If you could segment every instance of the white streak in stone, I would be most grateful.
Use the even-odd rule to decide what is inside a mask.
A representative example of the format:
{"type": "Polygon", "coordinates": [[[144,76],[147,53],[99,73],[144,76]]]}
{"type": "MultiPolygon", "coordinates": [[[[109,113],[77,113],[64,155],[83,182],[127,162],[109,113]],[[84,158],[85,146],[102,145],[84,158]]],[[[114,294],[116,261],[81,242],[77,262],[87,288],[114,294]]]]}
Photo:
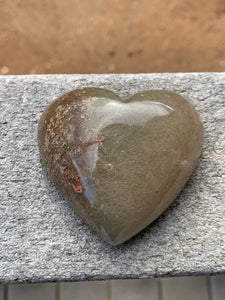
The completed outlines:
{"type": "Polygon", "coordinates": [[[99,98],[93,97],[90,101],[87,106],[88,113],[91,115],[91,120],[87,124],[87,130],[95,129],[96,138],[100,131],[104,128],[110,125],[114,124],[137,125],[143,125],[155,117],[163,116],[167,115],[174,110],[170,107],[160,102],[146,101],[147,100],[124,103],[120,101],[104,98],[99,98]]]}

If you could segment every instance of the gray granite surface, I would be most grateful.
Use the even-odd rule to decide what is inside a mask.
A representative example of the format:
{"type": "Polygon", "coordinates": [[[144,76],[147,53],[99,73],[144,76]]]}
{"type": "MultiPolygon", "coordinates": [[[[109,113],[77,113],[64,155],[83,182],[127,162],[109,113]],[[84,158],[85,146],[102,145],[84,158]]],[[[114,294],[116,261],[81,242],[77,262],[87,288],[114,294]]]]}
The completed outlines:
{"type": "Polygon", "coordinates": [[[145,278],[155,276],[169,276],[224,273],[225,267],[225,73],[187,73],[169,74],[134,74],[82,75],[46,75],[0,76],[0,221],[0,282],[37,282],[69,280],[91,280],[115,278],[145,278]],[[37,142],[37,128],[39,119],[46,106],[65,92],[85,86],[92,86],[108,88],[125,97],[142,90],[151,89],[168,89],[179,93],[188,99],[198,110],[203,120],[205,131],[204,147],[201,158],[192,177],[178,198],[160,218],[134,238],[122,245],[113,247],[100,240],[76,215],[61,196],[48,178],[41,163],[37,142]]]}

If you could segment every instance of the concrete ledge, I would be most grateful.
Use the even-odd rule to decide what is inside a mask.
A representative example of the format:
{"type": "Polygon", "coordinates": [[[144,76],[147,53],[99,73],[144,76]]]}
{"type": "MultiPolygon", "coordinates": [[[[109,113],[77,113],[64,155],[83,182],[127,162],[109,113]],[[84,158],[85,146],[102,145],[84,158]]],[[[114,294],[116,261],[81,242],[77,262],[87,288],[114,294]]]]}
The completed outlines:
{"type": "Polygon", "coordinates": [[[0,238],[0,282],[35,282],[73,280],[87,280],[117,278],[146,278],[154,276],[169,276],[225,273],[225,116],[225,73],[179,73],[177,74],[141,74],[77,75],[38,75],[16,76],[0,76],[0,211],[1,215],[0,238]],[[120,246],[111,247],[94,235],[77,217],[49,180],[41,164],[37,143],[37,127],[40,116],[46,106],[57,97],[70,90],[85,86],[92,86],[108,88],[125,97],[141,90],[152,89],[167,89],[180,93],[192,102],[203,119],[205,130],[205,139],[203,153],[195,172],[177,200],[172,205],[157,221],[131,240],[120,246]]]}

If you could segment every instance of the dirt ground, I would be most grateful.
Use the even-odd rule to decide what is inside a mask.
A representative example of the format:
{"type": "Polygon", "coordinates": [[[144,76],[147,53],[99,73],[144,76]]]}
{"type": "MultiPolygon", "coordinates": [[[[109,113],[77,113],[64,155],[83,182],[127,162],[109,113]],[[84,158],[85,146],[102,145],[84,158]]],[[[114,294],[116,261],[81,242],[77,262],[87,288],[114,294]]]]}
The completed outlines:
{"type": "Polygon", "coordinates": [[[171,72],[212,71],[225,71],[225,0],[89,0],[0,0],[0,74],[64,73],[151,72],[171,72]]]}

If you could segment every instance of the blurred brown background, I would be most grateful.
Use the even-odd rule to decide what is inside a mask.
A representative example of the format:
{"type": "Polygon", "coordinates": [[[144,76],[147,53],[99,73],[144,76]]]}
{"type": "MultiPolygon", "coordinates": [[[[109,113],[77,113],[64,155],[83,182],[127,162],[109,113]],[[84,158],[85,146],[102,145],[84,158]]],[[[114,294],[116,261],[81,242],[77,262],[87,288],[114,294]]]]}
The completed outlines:
{"type": "Polygon", "coordinates": [[[11,1],[0,0],[0,74],[58,73],[90,73],[125,72],[174,72],[211,71],[225,71],[225,0],[122,0],[15,0],[11,1]]]}

